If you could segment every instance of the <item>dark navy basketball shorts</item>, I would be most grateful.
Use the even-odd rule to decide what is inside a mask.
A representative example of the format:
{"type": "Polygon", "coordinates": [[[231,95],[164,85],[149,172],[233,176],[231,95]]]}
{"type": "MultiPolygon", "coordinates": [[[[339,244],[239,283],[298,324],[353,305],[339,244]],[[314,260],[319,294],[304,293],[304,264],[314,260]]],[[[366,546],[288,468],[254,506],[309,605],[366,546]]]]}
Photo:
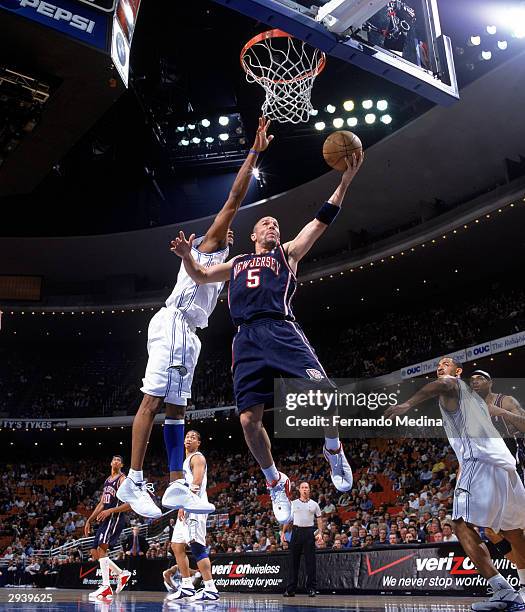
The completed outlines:
{"type": "Polygon", "coordinates": [[[279,377],[300,379],[315,382],[323,388],[332,390],[336,387],[328,378],[314,351],[300,327],[297,323],[283,320],[267,319],[260,319],[253,322],[241,325],[233,340],[232,351],[232,366],[235,398],[238,413],[258,404],[273,405],[274,397],[274,379],[279,377]]]}
{"type": "Polygon", "coordinates": [[[125,518],[124,513],[112,513],[110,517],[101,523],[96,532],[92,548],[96,548],[102,544],[107,544],[111,548],[117,545],[122,531],[125,526],[125,518]]]}

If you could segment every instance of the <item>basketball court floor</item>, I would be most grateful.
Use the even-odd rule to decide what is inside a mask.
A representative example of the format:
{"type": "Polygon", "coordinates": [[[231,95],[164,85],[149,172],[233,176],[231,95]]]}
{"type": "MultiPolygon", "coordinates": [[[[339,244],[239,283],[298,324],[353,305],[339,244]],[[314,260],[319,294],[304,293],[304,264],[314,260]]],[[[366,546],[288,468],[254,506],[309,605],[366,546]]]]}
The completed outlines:
{"type": "Polygon", "coordinates": [[[158,592],[123,592],[110,602],[92,602],[88,600],[88,590],[54,590],[36,591],[31,589],[23,590],[5,590],[0,591],[0,610],[33,610],[65,612],[151,612],[162,609],[162,612],[203,609],[224,612],[240,612],[246,610],[262,610],[292,612],[315,610],[335,612],[342,610],[353,610],[360,612],[470,612],[470,604],[479,599],[454,597],[404,596],[366,596],[320,595],[315,598],[299,595],[292,599],[285,599],[279,595],[223,594],[218,602],[200,603],[166,603],[166,593],[158,592]],[[51,601],[39,603],[30,602],[36,594],[48,596],[51,601]]]}

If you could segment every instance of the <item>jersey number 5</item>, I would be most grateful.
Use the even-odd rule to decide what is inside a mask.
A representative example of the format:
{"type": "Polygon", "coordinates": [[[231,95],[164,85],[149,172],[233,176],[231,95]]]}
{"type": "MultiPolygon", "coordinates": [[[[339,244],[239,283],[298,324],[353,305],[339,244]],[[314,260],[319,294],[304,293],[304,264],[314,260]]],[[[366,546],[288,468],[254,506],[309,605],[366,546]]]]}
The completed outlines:
{"type": "Polygon", "coordinates": [[[260,268],[251,268],[247,270],[247,275],[246,286],[249,288],[257,288],[260,284],[260,268]]]}

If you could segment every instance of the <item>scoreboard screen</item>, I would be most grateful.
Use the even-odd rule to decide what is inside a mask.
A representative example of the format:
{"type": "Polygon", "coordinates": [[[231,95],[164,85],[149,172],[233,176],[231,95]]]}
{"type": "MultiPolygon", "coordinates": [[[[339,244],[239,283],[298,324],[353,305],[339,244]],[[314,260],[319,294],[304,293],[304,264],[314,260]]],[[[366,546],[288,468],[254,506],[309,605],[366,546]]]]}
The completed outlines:
{"type": "Polygon", "coordinates": [[[32,301],[39,301],[41,298],[41,293],[42,277],[36,276],[0,275],[0,299],[7,300],[32,301]]]}

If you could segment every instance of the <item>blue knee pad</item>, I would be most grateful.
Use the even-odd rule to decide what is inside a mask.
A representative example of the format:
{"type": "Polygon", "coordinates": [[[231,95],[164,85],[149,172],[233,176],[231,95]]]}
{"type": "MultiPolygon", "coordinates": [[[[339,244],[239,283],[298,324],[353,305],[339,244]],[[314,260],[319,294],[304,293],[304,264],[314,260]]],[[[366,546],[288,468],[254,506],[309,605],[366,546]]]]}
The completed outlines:
{"type": "Polygon", "coordinates": [[[208,558],[207,547],[197,542],[194,541],[190,543],[190,548],[197,562],[201,561],[203,559],[208,558]]]}

